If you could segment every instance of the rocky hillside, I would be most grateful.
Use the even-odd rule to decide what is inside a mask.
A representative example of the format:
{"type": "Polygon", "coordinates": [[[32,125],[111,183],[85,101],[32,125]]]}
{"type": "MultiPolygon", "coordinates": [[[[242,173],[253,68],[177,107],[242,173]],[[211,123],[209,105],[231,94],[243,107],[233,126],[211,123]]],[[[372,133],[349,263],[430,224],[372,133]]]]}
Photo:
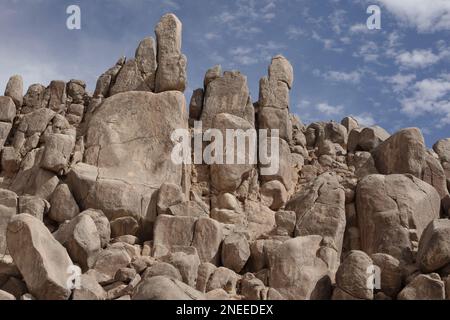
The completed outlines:
{"type": "Polygon", "coordinates": [[[187,58],[182,53],[182,23],[170,13],[155,26],[156,39],[149,37],[140,42],[134,58],[122,59],[99,77],[94,94],[87,93],[84,81],[52,81],[48,87],[38,84],[31,85],[24,95],[22,77],[12,76],[0,101],[1,182],[0,191],[0,299],[93,299],[97,300],[158,299],[242,299],[246,300],[289,299],[450,299],[450,139],[439,141],[428,151],[419,128],[408,128],[391,135],[380,127],[362,127],[351,116],[339,122],[321,122],[305,125],[289,111],[289,92],[294,81],[292,65],[282,56],[274,57],[260,85],[259,99],[255,104],[250,96],[246,76],[237,71],[223,71],[217,65],[206,72],[203,88],[194,91],[189,107],[185,100],[187,58]],[[278,130],[279,160],[278,171],[262,175],[263,164],[176,164],[171,157],[175,143],[170,136],[175,130],[186,129],[195,137],[194,124],[202,120],[202,129],[257,129],[278,130]]]}

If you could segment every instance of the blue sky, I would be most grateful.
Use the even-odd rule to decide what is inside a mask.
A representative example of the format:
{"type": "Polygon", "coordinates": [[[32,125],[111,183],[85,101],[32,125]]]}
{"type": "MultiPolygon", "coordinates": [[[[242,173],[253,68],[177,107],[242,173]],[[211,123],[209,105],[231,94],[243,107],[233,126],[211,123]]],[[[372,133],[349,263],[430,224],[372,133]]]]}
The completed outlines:
{"type": "Polygon", "coordinates": [[[295,70],[295,82],[291,92],[291,109],[306,123],[319,120],[340,120],[347,115],[353,115],[367,125],[377,124],[392,132],[404,127],[416,126],[422,129],[428,145],[450,134],[450,0],[240,0],[236,1],[212,0],[92,0],[88,1],[34,0],[0,0],[0,92],[4,89],[9,76],[17,73],[23,75],[26,86],[35,83],[47,84],[54,79],[68,80],[73,78],[85,80],[92,92],[98,76],[122,55],[132,56],[139,41],[149,35],[154,36],[154,27],[163,13],[174,12],[183,23],[183,50],[188,58],[189,87],[186,95],[190,97],[192,90],[202,86],[204,71],[216,64],[221,64],[224,70],[236,69],[247,75],[253,101],[258,99],[258,80],[265,75],[272,56],[281,53],[291,61],[295,70]],[[66,8],[73,4],[80,5],[82,17],[82,30],[67,30],[66,25],[66,8]],[[367,7],[372,4],[381,6],[382,30],[367,30],[367,7]]]}

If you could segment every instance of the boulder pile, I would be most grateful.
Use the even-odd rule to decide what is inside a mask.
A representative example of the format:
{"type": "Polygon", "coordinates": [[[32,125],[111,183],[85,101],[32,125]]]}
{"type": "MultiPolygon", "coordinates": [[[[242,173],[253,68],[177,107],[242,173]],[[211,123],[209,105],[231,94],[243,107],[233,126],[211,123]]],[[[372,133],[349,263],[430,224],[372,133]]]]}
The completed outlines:
{"type": "MultiPolygon", "coordinates": [[[[0,101],[0,300],[68,300],[145,300],[149,299],[222,300],[333,299],[337,300],[450,299],[450,138],[439,141],[429,150],[419,129],[407,128],[391,135],[380,127],[363,127],[351,116],[339,122],[318,122],[306,125],[290,112],[289,94],[294,82],[293,66],[282,55],[275,56],[270,63],[267,76],[261,79],[258,102],[252,102],[246,76],[237,71],[223,71],[218,65],[205,72],[204,87],[194,91],[189,106],[185,100],[187,58],[182,52],[182,24],[174,14],[166,14],[156,26],[156,40],[150,37],[141,41],[133,59],[120,58],[116,64],[99,77],[93,94],[88,93],[83,80],[53,81],[47,86],[32,84],[24,95],[22,77],[12,76],[0,101]],[[191,138],[210,129],[267,130],[278,146],[278,169],[270,174],[263,174],[265,163],[223,164],[192,161],[180,164],[173,161],[172,153],[176,143],[171,134],[180,128],[189,132],[191,138]],[[200,120],[202,124],[201,133],[194,129],[200,120]]],[[[208,147],[200,144],[201,152],[208,147]]]]}

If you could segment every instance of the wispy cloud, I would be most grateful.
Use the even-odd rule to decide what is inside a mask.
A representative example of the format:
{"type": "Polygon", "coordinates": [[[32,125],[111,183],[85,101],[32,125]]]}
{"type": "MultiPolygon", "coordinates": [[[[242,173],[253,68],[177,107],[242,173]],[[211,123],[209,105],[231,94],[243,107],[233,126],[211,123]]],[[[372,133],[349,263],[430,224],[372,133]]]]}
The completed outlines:
{"type": "Polygon", "coordinates": [[[433,65],[439,62],[440,56],[435,54],[429,49],[426,50],[422,49],[414,50],[410,52],[407,51],[399,53],[396,58],[396,63],[401,66],[405,68],[417,69],[418,68],[425,68],[433,65]]]}
{"type": "Polygon", "coordinates": [[[345,72],[343,71],[334,71],[336,70],[329,71],[322,73],[320,70],[316,69],[313,72],[314,75],[318,76],[330,81],[337,82],[344,82],[349,83],[356,84],[360,83],[362,75],[362,73],[358,71],[345,72]]]}
{"type": "Polygon", "coordinates": [[[333,31],[338,35],[342,33],[342,28],[346,27],[345,18],[347,14],[346,10],[340,9],[336,9],[338,10],[335,10],[329,15],[328,20],[330,24],[333,31]]]}
{"type": "Polygon", "coordinates": [[[174,0],[163,0],[162,3],[165,6],[173,10],[179,10],[181,8],[179,4],[174,0]]]}
{"type": "Polygon", "coordinates": [[[244,65],[244,66],[258,63],[258,59],[253,55],[253,48],[249,47],[236,47],[229,50],[229,54],[234,62],[240,65],[244,65]]]}
{"type": "Polygon", "coordinates": [[[344,50],[343,48],[339,47],[336,45],[336,41],[334,39],[323,37],[320,35],[315,31],[313,31],[312,34],[312,39],[313,39],[319,42],[323,45],[324,49],[337,52],[343,52],[344,50]]]}
{"type": "Polygon", "coordinates": [[[353,54],[354,57],[358,57],[363,59],[366,62],[374,62],[378,61],[380,55],[379,50],[379,45],[373,41],[368,41],[361,45],[353,54]]]}
{"type": "Polygon", "coordinates": [[[325,115],[330,116],[338,116],[343,114],[344,108],[342,105],[332,105],[328,103],[324,102],[323,103],[319,103],[316,107],[317,110],[325,115]]]}
{"type": "Polygon", "coordinates": [[[349,32],[353,34],[368,33],[371,31],[368,29],[366,24],[358,23],[353,25],[349,28],[349,32]]]}
{"type": "Polygon", "coordinates": [[[275,55],[280,53],[286,46],[282,44],[271,41],[259,43],[252,47],[248,46],[239,46],[231,48],[228,51],[231,60],[237,65],[241,65],[246,66],[256,64],[262,62],[267,62],[275,55]]]}
{"type": "Polygon", "coordinates": [[[291,39],[295,40],[307,34],[303,28],[296,26],[292,26],[292,25],[288,27],[287,32],[288,38],[291,39]]]}
{"type": "Polygon", "coordinates": [[[212,18],[217,22],[227,26],[228,30],[241,37],[250,35],[262,32],[261,28],[256,25],[262,22],[268,23],[276,18],[276,4],[278,0],[238,0],[234,6],[230,6],[218,15],[212,18]]]}
{"type": "Polygon", "coordinates": [[[384,78],[389,84],[393,85],[393,91],[399,93],[397,92],[401,92],[404,90],[416,79],[416,75],[414,74],[400,74],[400,73],[390,77],[384,78]]]}
{"type": "Polygon", "coordinates": [[[416,117],[425,114],[433,114],[438,115],[441,117],[438,123],[439,126],[450,124],[450,80],[447,74],[438,77],[425,79],[415,82],[414,84],[404,91],[404,96],[401,100],[402,111],[406,114],[412,117],[416,117]]]}
{"type": "Polygon", "coordinates": [[[221,54],[216,51],[212,51],[207,54],[207,56],[211,62],[213,62],[215,64],[220,64],[225,62],[226,60],[221,54]]]}
{"type": "Polygon", "coordinates": [[[220,35],[214,32],[209,32],[204,35],[204,37],[208,40],[212,40],[221,38],[220,37],[220,35]]]}
{"type": "Polygon", "coordinates": [[[397,18],[404,25],[416,28],[420,32],[433,32],[445,30],[450,30],[450,1],[446,0],[378,0],[379,3],[383,4],[385,8],[397,18]]]}

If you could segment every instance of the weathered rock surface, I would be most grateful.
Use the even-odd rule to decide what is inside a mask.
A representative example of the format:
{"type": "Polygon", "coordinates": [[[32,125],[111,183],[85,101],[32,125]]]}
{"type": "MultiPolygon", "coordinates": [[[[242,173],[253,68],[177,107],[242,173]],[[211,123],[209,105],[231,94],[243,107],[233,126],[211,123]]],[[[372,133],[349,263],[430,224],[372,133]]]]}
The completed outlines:
{"type": "Polygon", "coordinates": [[[87,215],[91,217],[95,224],[100,237],[101,246],[102,248],[106,247],[107,244],[109,244],[111,236],[111,229],[109,220],[106,217],[102,211],[89,209],[81,213],[81,215],[87,215]]]}
{"type": "Polygon", "coordinates": [[[291,64],[286,58],[281,55],[278,55],[273,58],[270,66],[269,67],[269,79],[276,81],[280,81],[287,84],[288,86],[290,90],[293,84],[294,77],[294,73],[293,68],[291,64]]]}
{"type": "MultiPolygon", "coordinates": [[[[260,177],[263,182],[268,182],[276,180],[282,182],[288,192],[291,192],[295,184],[295,177],[293,173],[294,171],[292,167],[292,155],[288,143],[284,139],[278,138],[274,138],[278,143],[279,148],[278,152],[279,156],[273,159],[267,163],[260,164],[260,171],[267,169],[272,168],[276,170],[276,171],[272,173],[272,169],[268,172],[264,173],[262,171],[260,177]],[[278,162],[278,166],[274,163],[274,161],[278,162]]],[[[267,141],[268,150],[271,150],[271,145],[272,141],[270,137],[267,141]]],[[[268,153],[272,156],[270,152],[268,153]]]]}
{"type": "Polygon", "coordinates": [[[282,183],[278,181],[274,180],[266,183],[262,186],[260,191],[261,193],[261,199],[262,203],[266,205],[272,209],[272,210],[277,211],[285,205],[288,199],[288,194],[286,189],[282,183]]]}
{"type": "Polygon", "coordinates": [[[380,173],[385,174],[411,174],[417,177],[421,177],[422,168],[425,158],[425,149],[423,136],[417,128],[412,128],[410,129],[405,129],[395,134],[391,137],[376,150],[373,153],[376,165],[380,173]]]}
{"type": "Polygon", "coordinates": [[[368,271],[371,266],[373,266],[373,261],[368,255],[361,251],[351,251],[344,259],[336,274],[336,283],[337,287],[347,294],[357,299],[368,300],[373,300],[373,290],[368,286],[370,273],[368,271]]]}
{"type": "Polygon", "coordinates": [[[107,296],[107,293],[94,277],[88,274],[82,274],[80,282],[80,288],[76,288],[73,292],[73,300],[90,300],[88,301],[97,300],[106,300],[107,296]]]}
{"type": "Polygon", "coordinates": [[[169,214],[168,210],[171,206],[176,205],[185,201],[185,197],[180,186],[176,184],[170,183],[163,183],[161,187],[158,192],[157,203],[157,209],[158,215],[169,214]]]}
{"type": "Polygon", "coordinates": [[[12,123],[16,115],[16,106],[12,98],[8,97],[4,96],[6,97],[0,97],[0,121],[3,122],[12,123]]]}
{"type": "Polygon", "coordinates": [[[100,236],[94,221],[89,215],[84,214],[78,216],[70,221],[61,225],[54,235],[55,239],[59,241],[67,250],[72,260],[80,266],[85,271],[93,267],[98,254],[100,252],[101,246],[100,236]]]}
{"type": "Polygon", "coordinates": [[[448,139],[443,139],[437,142],[433,147],[434,150],[438,155],[441,161],[441,162],[445,162],[449,163],[450,161],[450,138],[446,138],[448,139]]]}
{"type": "Polygon", "coordinates": [[[288,210],[296,212],[296,223],[294,235],[297,236],[320,235],[332,239],[337,250],[340,253],[342,249],[343,240],[346,223],[345,206],[345,193],[335,176],[328,174],[324,174],[316,179],[311,185],[306,186],[302,192],[294,196],[286,205],[286,210],[288,210]]]}
{"type": "Polygon", "coordinates": [[[180,273],[183,282],[193,288],[195,288],[197,280],[198,273],[198,269],[200,264],[200,260],[197,253],[195,249],[190,252],[185,252],[177,251],[179,252],[174,252],[163,258],[167,261],[172,265],[177,268],[180,273]]]}
{"type": "Polygon", "coordinates": [[[431,274],[429,275],[419,275],[401,291],[397,297],[398,300],[444,300],[445,296],[444,283],[437,274],[431,274]]]}
{"type": "Polygon", "coordinates": [[[394,299],[402,288],[402,270],[400,261],[393,257],[389,255],[381,253],[376,253],[371,256],[374,265],[380,268],[381,284],[381,291],[388,296],[394,299]]]}
{"type": "Polygon", "coordinates": [[[329,299],[331,296],[331,281],[328,266],[329,261],[324,261],[318,254],[322,248],[321,246],[323,238],[321,236],[311,235],[312,236],[300,237],[287,241],[278,247],[273,256],[269,261],[269,285],[278,291],[284,298],[292,300],[317,299],[329,299]]]}
{"type": "MultiPolygon", "coordinates": [[[[232,192],[236,191],[246,177],[247,177],[254,166],[249,159],[243,159],[236,164],[229,164],[223,161],[223,164],[212,164],[210,170],[212,186],[221,192],[232,192]]],[[[220,113],[213,119],[213,127],[221,131],[223,136],[226,137],[226,131],[230,129],[233,130],[241,130],[245,131],[254,128],[249,122],[242,118],[230,114],[220,113]]],[[[239,150],[236,143],[230,151],[225,145],[223,157],[225,158],[230,157],[230,153],[235,155],[235,159],[239,159],[241,150],[239,150]]],[[[245,138],[245,133],[238,134],[241,138],[245,138]]]]}
{"type": "Polygon", "coordinates": [[[132,217],[121,217],[114,220],[110,223],[111,231],[111,236],[114,238],[118,238],[122,236],[132,235],[133,236],[137,235],[139,229],[139,225],[137,221],[132,217]]]}
{"type": "Polygon", "coordinates": [[[341,122],[341,123],[347,130],[348,135],[353,129],[359,128],[359,124],[357,120],[353,117],[345,117],[341,122]]]}
{"type": "Polygon", "coordinates": [[[201,261],[204,262],[209,262],[215,264],[219,264],[220,260],[220,247],[222,243],[223,239],[223,229],[220,223],[215,220],[207,218],[199,218],[195,225],[194,234],[192,244],[192,246],[196,248],[201,261]]]}
{"type": "Polygon", "coordinates": [[[118,246],[111,246],[97,254],[95,262],[93,266],[93,270],[100,274],[100,279],[104,282],[108,282],[112,280],[119,269],[128,266],[132,259],[129,252],[125,246],[119,244],[118,246]]]}
{"type": "Polygon", "coordinates": [[[254,109],[250,99],[248,86],[247,83],[247,78],[239,72],[224,72],[223,76],[217,78],[208,84],[205,94],[203,109],[201,117],[202,124],[204,129],[212,128],[214,119],[219,113],[227,113],[247,120],[250,124],[254,124],[254,109]]]}
{"type": "Polygon", "coordinates": [[[411,262],[413,258],[412,253],[417,247],[418,241],[427,225],[433,220],[439,218],[440,208],[440,196],[433,187],[411,175],[369,175],[359,182],[356,194],[356,205],[358,217],[358,222],[361,234],[361,240],[362,250],[369,254],[380,253],[386,253],[400,260],[411,262]]]}
{"type": "Polygon", "coordinates": [[[203,294],[181,282],[177,280],[159,276],[155,277],[144,279],[136,288],[132,296],[132,300],[204,300],[203,294]]]}
{"type": "Polygon", "coordinates": [[[157,66],[155,42],[153,38],[149,37],[141,41],[136,51],[135,58],[127,61],[120,70],[110,91],[111,96],[122,92],[133,91],[146,91],[155,92],[155,81],[157,66]]]}
{"type": "Polygon", "coordinates": [[[39,299],[50,300],[67,300],[71,293],[67,285],[70,274],[70,267],[72,267],[72,262],[65,248],[58,242],[53,237],[47,228],[38,219],[26,214],[22,214],[14,217],[8,224],[7,237],[8,247],[9,251],[25,281],[30,292],[39,299]]]}
{"type": "Polygon", "coordinates": [[[448,197],[448,191],[446,187],[446,179],[444,170],[438,160],[434,159],[427,151],[422,133],[416,128],[407,128],[398,132],[381,144],[373,153],[376,167],[381,174],[411,174],[434,186],[442,198],[448,197]]]}
{"type": "Polygon", "coordinates": [[[49,218],[57,222],[61,223],[72,219],[76,217],[80,212],[78,205],[73,197],[71,192],[66,184],[61,184],[57,186],[50,199],[50,205],[49,218]]]}
{"type": "Polygon", "coordinates": [[[144,279],[159,276],[163,276],[181,281],[182,281],[182,277],[180,271],[174,266],[173,265],[166,262],[157,262],[145,270],[143,277],[144,279]]]}
{"type": "Polygon", "coordinates": [[[290,103],[289,92],[293,83],[293,68],[287,59],[280,55],[272,59],[269,69],[269,77],[263,77],[260,81],[259,100],[258,102],[260,110],[258,114],[258,120],[260,129],[265,129],[269,131],[278,130],[280,138],[288,142],[292,141],[293,135],[293,129],[288,108],[290,103]]]}
{"type": "Polygon", "coordinates": [[[44,215],[47,214],[49,206],[50,206],[48,202],[47,201],[34,196],[21,196],[19,197],[18,206],[18,212],[22,213],[26,213],[31,215],[37,218],[41,221],[45,220],[44,219],[44,215]]]}
{"type": "Polygon", "coordinates": [[[155,30],[157,41],[157,51],[158,67],[156,75],[156,92],[160,92],[174,90],[184,92],[187,85],[186,67],[187,59],[181,52],[182,38],[182,24],[176,16],[172,14],[167,14],[162,17],[155,30]]]}
{"type": "Polygon", "coordinates": [[[439,220],[435,220],[430,223],[424,231],[420,240],[417,256],[417,260],[421,269],[424,273],[436,271],[443,267],[450,264],[450,220],[446,219],[439,220]]]}
{"type": "MultiPolygon", "coordinates": [[[[187,114],[185,108],[185,100],[182,94],[177,92],[167,92],[156,94],[145,92],[128,92],[115,95],[107,99],[94,113],[89,123],[87,138],[85,157],[87,164],[94,167],[81,166],[73,168],[73,178],[68,181],[76,199],[82,205],[82,209],[92,208],[101,210],[111,219],[126,216],[131,216],[137,218],[146,217],[152,194],[165,182],[180,184],[182,176],[182,166],[174,164],[171,158],[171,153],[175,143],[171,141],[171,133],[177,129],[187,128],[187,114]],[[129,106],[124,110],[123,105],[129,106]]],[[[155,219],[150,215],[149,220],[155,219]]]]}
{"type": "MultiPolygon", "coordinates": [[[[168,249],[172,246],[191,246],[193,240],[195,227],[197,218],[184,216],[177,217],[166,215],[160,215],[156,220],[154,230],[154,246],[156,251],[160,250],[164,248],[168,249]]],[[[153,255],[157,256],[158,255],[155,251],[153,255]]]]}
{"type": "Polygon", "coordinates": [[[7,252],[7,241],[6,237],[7,229],[9,222],[17,213],[18,197],[14,192],[4,189],[0,189],[0,252],[7,252]]]}
{"type": "Polygon", "coordinates": [[[250,256],[250,249],[248,241],[244,234],[235,233],[228,236],[224,241],[222,245],[222,262],[224,266],[238,273],[241,271],[247,262],[250,256]]]}
{"type": "Polygon", "coordinates": [[[19,75],[15,75],[11,77],[10,78],[6,86],[5,93],[4,95],[11,98],[14,102],[15,106],[18,108],[22,106],[23,102],[23,80],[21,76],[19,75]]]}
{"type": "Polygon", "coordinates": [[[365,128],[359,133],[358,140],[358,147],[363,151],[371,151],[378,147],[379,144],[388,139],[390,135],[381,127],[375,126],[376,127],[365,128]]]}

